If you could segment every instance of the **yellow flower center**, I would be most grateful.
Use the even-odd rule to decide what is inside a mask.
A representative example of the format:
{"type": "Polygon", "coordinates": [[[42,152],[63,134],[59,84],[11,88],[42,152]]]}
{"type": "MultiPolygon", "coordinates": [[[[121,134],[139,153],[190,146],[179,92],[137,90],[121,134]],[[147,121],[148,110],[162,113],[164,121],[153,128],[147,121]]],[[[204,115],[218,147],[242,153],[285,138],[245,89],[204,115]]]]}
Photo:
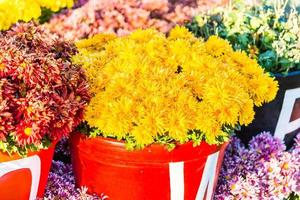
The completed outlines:
{"type": "Polygon", "coordinates": [[[231,190],[235,190],[236,188],[236,184],[232,184],[234,185],[231,185],[231,190]]]}
{"type": "Polygon", "coordinates": [[[24,129],[24,131],[25,135],[30,136],[32,133],[32,128],[27,127],[27,128],[24,129]]]}
{"type": "Polygon", "coordinates": [[[28,65],[26,63],[22,63],[21,62],[20,67],[24,68],[28,65]]]}
{"type": "Polygon", "coordinates": [[[0,70],[3,70],[5,67],[6,66],[2,63],[0,63],[0,70]]]}
{"type": "Polygon", "coordinates": [[[268,172],[273,172],[273,168],[271,167],[269,167],[268,170],[268,172]]]}
{"type": "Polygon", "coordinates": [[[27,112],[30,113],[33,111],[33,108],[30,106],[27,107],[27,112]]]}
{"type": "Polygon", "coordinates": [[[81,101],[81,97],[80,96],[76,96],[76,99],[78,102],[81,101]]]}

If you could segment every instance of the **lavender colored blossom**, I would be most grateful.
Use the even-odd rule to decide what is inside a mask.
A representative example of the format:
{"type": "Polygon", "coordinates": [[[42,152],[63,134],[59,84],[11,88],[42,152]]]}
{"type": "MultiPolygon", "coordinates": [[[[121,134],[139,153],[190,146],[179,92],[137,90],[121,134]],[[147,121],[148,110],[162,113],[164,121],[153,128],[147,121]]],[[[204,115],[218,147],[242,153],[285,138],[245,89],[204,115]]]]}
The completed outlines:
{"type": "Polygon", "coordinates": [[[282,140],[276,139],[275,138],[271,136],[269,132],[262,132],[262,133],[253,138],[249,143],[249,149],[251,149],[251,152],[257,156],[256,159],[256,160],[263,159],[268,160],[273,156],[277,156],[281,154],[286,148],[282,140]]]}
{"type": "Polygon", "coordinates": [[[300,192],[300,174],[299,170],[300,166],[300,133],[296,138],[294,147],[289,151],[285,151],[286,147],[279,139],[272,137],[270,133],[264,132],[253,138],[249,143],[249,148],[245,147],[238,138],[233,138],[231,143],[226,151],[222,168],[220,173],[219,182],[215,196],[215,200],[248,199],[264,199],[281,200],[287,198],[292,193],[296,196],[295,199],[299,198],[300,192]]]}
{"type": "Polygon", "coordinates": [[[65,137],[66,138],[64,138],[57,143],[54,154],[54,160],[64,161],[62,162],[66,163],[71,163],[71,157],[69,143],[69,139],[65,137]]]}
{"type": "Polygon", "coordinates": [[[53,161],[51,171],[48,178],[48,182],[45,194],[44,200],[99,200],[105,200],[109,198],[103,194],[99,197],[92,195],[87,194],[87,188],[85,187],[80,188],[76,188],[75,184],[75,180],[72,172],[72,168],[71,164],[66,164],[60,161],[53,161]]]}
{"type": "Polygon", "coordinates": [[[70,156],[70,154],[69,143],[68,138],[63,138],[56,146],[55,153],[57,154],[61,154],[65,156],[70,156]]]}

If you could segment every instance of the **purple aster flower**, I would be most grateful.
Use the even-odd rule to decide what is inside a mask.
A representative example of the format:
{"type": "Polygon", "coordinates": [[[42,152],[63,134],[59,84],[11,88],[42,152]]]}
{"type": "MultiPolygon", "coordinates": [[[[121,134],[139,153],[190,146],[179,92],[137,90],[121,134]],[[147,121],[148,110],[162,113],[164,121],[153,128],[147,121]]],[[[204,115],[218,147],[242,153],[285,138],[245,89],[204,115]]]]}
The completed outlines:
{"type": "Polygon", "coordinates": [[[299,170],[300,162],[300,134],[296,137],[294,147],[289,151],[285,151],[286,147],[281,141],[271,136],[269,132],[264,132],[250,140],[249,148],[247,148],[243,145],[240,140],[234,137],[229,145],[225,155],[223,165],[220,174],[219,181],[215,196],[215,200],[248,199],[272,199],[272,200],[288,198],[290,194],[292,194],[299,198],[300,192],[300,174],[299,170]]]}

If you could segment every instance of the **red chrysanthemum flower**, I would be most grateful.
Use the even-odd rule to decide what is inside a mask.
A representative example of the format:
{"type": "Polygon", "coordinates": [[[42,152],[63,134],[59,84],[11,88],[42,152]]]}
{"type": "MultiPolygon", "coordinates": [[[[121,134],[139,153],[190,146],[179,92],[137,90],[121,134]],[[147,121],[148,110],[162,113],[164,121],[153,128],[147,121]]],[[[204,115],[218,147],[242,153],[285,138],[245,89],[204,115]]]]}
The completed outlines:
{"type": "Polygon", "coordinates": [[[12,115],[8,110],[7,101],[5,100],[1,100],[0,98],[0,141],[5,141],[6,137],[9,133],[9,132],[13,130],[13,119],[12,115]]]}
{"type": "Polygon", "coordinates": [[[82,120],[84,107],[89,100],[88,88],[83,71],[77,66],[71,64],[71,56],[75,54],[76,50],[74,46],[68,43],[60,41],[57,36],[49,34],[49,32],[31,23],[27,24],[18,24],[10,30],[0,33],[0,140],[5,141],[10,136],[10,146],[12,137],[15,141],[15,147],[24,149],[29,146],[33,146],[37,147],[43,145],[44,139],[57,140],[64,136],[68,135],[82,120]]]}
{"type": "Polygon", "coordinates": [[[43,136],[40,133],[39,127],[35,124],[30,124],[30,122],[22,122],[16,126],[15,135],[16,135],[17,143],[18,145],[23,146],[30,144],[38,145],[43,136]]]}

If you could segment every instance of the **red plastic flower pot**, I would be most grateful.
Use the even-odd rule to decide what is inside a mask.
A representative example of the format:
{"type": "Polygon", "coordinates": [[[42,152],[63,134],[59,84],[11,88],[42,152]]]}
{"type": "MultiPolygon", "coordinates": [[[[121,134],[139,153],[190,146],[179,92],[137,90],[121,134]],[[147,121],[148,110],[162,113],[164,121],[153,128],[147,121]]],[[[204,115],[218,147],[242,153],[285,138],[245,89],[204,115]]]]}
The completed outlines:
{"type": "Polygon", "coordinates": [[[194,200],[211,199],[216,185],[224,154],[227,144],[219,146],[212,145],[202,142],[200,146],[194,147],[191,142],[178,146],[170,152],[163,146],[155,144],[149,146],[142,150],[134,151],[126,151],[124,143],[111,139],[100,137],[89,139],[84,134],[76,133],[71,136],[71,152],[74,171],[77,186],[87,186],[90,193],[94,193],[99,195],[103,193],[113,200],[169,200],[194,200]]]}
{"type": "Polygon", "coordinates": [[[18,155],[14,155],[10,156],[4,153],[0,153],[0,195],[1,199],[8,200],[34,200],[38,197],[42,198],[44,194],[45,189],[51,164],[55,146],[56,143],[54,143],[46,150],[42,150],[38,152],[30,152],[27,157],[23,158],[18,155]]]}

